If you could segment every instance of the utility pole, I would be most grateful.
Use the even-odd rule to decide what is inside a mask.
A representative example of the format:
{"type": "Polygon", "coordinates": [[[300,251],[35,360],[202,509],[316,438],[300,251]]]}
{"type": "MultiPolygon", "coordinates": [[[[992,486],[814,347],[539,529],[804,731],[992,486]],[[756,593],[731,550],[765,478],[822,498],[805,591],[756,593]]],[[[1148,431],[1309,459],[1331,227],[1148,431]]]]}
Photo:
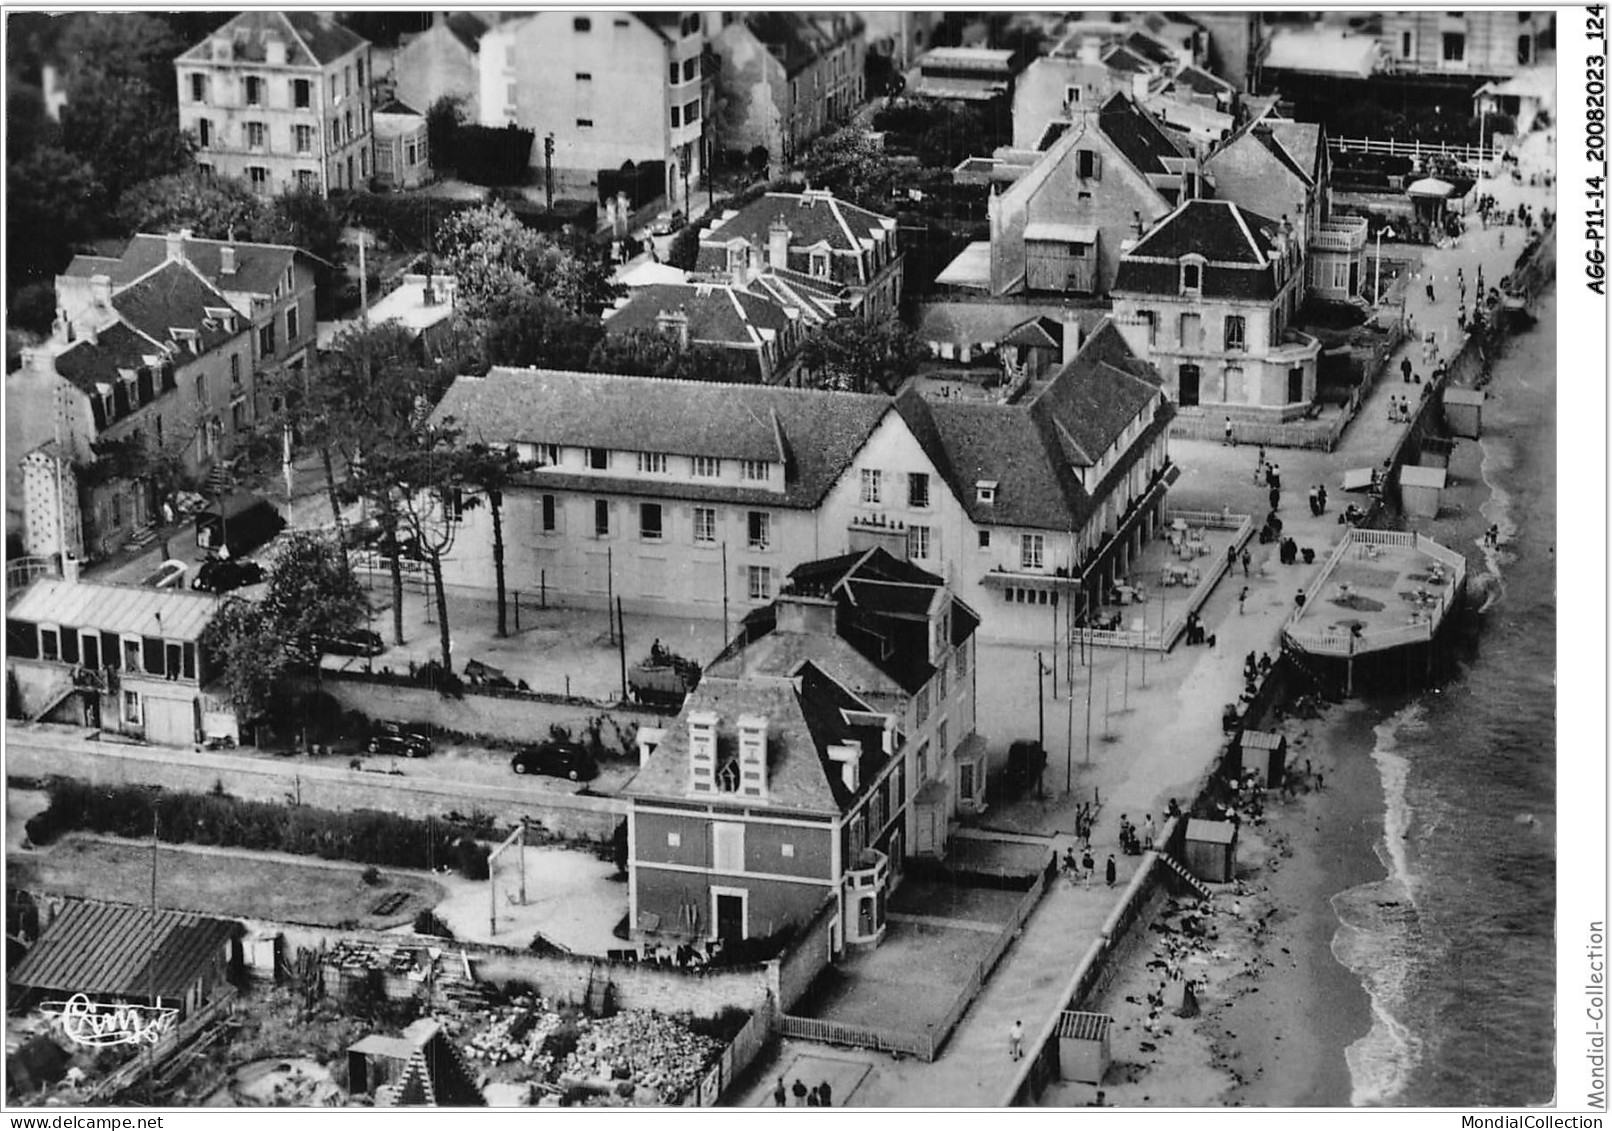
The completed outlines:
{"type": "Polygon", "coordinates": [[[554,134],[550,131],[544,138],[544,166],[546,205],[549,212],[553,210],[554,187],[553,174],[554,134]]]}
{"type": "Polygon", "coordinates": [[[1086,764],[1090,766],[1091,740],[1092,685],[1094,677],[1094,665],[1087,668],[1086,724],[1085,729],[1085,754],[1086,764]]]}
{"type": "Polygon", "coordinates": [[[724,648],[730,640],[729,614],[728,569],[727,545],[725,541],[721,544],[722,578],[722,598],[724,631],[723,638],[724,648]]]}
{"type": "Polygon", "coordinates": [[[627,668],[624,623],[621,598],[616,596],[616,619],[618,628],[617,637],[620,662],[621,690],[622,700],[626,701],[628,697],[627,668]]]}
{"type": "Polygon", "coordinates": [[[1038,684],[1038,743],[1044,751],[1045,748],[1044,697],[1044,668],[1042,660],[1042,653],[1038,651],[1036,657],[1038,684]]]}

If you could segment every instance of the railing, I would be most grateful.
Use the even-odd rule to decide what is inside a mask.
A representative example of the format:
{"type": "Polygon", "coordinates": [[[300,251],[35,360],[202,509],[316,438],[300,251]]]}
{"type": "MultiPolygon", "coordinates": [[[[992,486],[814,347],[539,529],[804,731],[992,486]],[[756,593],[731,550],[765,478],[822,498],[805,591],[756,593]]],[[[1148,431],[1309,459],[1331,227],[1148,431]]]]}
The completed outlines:
{"type": "MultiPolygon", "coordinates": [[[[1195,611],[1205,603],[1209,594],[1229,568],[1229,559],[1223,555],[1214,555],[1215,560],[1193,591],[1182,611],[1163,632],[1160,647],[1170,647],[1185,629],[1187,613],[1195,611]]],[[[1196,520],[1198,525],[1224,529],[1233,527],[1237,530],[1232,539],[1232,546],[1241,549],[1253,534],[1253,516],[1216,514],[1212,512],[1184,512],[1172,512],[1171,518],[1182,518],[1191,524],[1196,520]]]]}
{"type": "Polygon", "coordinates": [[[1328,147],[1336,152],[1358,152],[1384,154],[1417,158],[1425,156],[1443,156],[1466,162],[1490,162],[1498,155],[1493,147],[1483,147],[1464,144],[1428,143],[1359,138],[1355,139],[1338,137],[1328,139],[1328,147]]]}
{"type": "MultiPolygon", "coordinates": [[[[1284,630],[1284,636],[1290,643],[1312,654],[1347,656],[1431,640],[1449,607],[1448,601],[1441,601],[1436,611],[1430,609],[1426,619],[1413,624],[1373,630],[1358,637],[1346,628],[1299,628],[1307,609],[1296,610],[1284,630]]],[[[1419,534],[1406,532],[1372,530],[1355,527],[1349,530],[1329,557],[1312,584],[1314,593],[1319,594],[1343,557],[1352,549],[1375,545],[1409,548],[1428,555],[1451,568],[1453,574],[1451,593],[1460,593],[1467,565],[1462,556],[1419,534]]]]}
{"type": "MultiPolygon", "coordinates": [[[[1337,551],[1333,555],[1334,562],[1341,557],[1342,551],[1352,544],[1356,545],[1361,544],[1389,545],[1400,547],[1417,547],[1417,535],[1408,532],[1365,530],[1356,528],[1349,532],[1337,551]]],[[[1333,562],[1328,562],[1329,571],[1333,562]]]]}
{"type": "Polygon", "coordinates": [[[28,585],[41,576],[60,576],[55,559],[36,556],[25,556],[13,559],[6,563],[6,583],[8,596],[14,600],[28,585]]]}
{"type": "Polygon", "coordinates": [[[1418,551],[1432,557],[1453,569],[1456,573],[1458,582],[1464,576],[1467,564],[1464,556],[1443,546],[1421,534],[1417,534],[1415,544],[1418,551]]]}
{"type": "Polygon", "coordinates": [[[782,1036],[829,1044],[916,1056],[928,1061],[933,1059],[933,1042],[929,1034],[885,1029],[780,1013],[775,1019],[773,1031],[782,1036]]]}
{"type": "Polygon", "coordinates": [[[1309,245],[1311,250],[1350,252],[1363,249],[1367,240],[1368,222],[1362,217],[1345,217],[1323,221],[1312,237],[1309,245]]]}
{"type": "Polygon", "coordinates": [[[872,849],[866,849],[864,859],[858,868],[846,870],[845,881],[847,888],[854,890],[863,890],[876,889],[883,886],[888,876],[889,864],[888,859],[884,854],[872,849]]]}

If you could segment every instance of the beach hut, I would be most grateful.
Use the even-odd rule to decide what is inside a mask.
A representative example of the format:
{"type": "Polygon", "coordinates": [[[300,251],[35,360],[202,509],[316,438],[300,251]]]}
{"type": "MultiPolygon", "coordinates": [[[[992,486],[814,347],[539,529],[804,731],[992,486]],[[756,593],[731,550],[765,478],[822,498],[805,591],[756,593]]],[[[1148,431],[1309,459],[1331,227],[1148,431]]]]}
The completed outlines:
{"type": "Polygon", "coordinates": [[[1188,821],[1185,836],[1185,856],[1189,868],[1198,878],[1215,883],[1226,883],[1234,879],[1237,830],[1232,822],[1193,818],[1188,821]]]}
{"type": "Polygon", "coordinates": [[[1249,730],[1242,733],[1240,744],[1242,754],[1241,767],[1244,772],[1252,771],[1258,773],[1263,788],[1271,789],[1279,788],[1284,780],[1288,745],[1286,736],[1279,733],[1249,730]]]}
{"type": "Polygon", "coordinates": [[[1056,1028],[1060,1075],[1063,1080],[1098,1085],[1102,1084],[1111,1060],[1110,1035],[1113,1018],[1105,1014],[1064,1010],[1061,1014],[1056,1028]]]}
{"type": "Polygon", "coordinates": [[[1447,482],[1447,470],[1443,468],[1406,465],[1400,469],[1399,482],[1402,509],[1409,516],[1435,518],[1439,514],[1441,494],[1447,482]]]}
{"type": "Polygon", "coordinates": [[[1428,436],[1421,441],[1416,463],[1423,467],[1448,468],[1451,453],[1454,447],[1454,441],[1442,437],[1428,436]]]}
{"type": "Polygon", "coordinates": [[[1482,407],[1486,398],[1485,393],[1480,390],[1452,387],[1446,387],[1441,395],[1446,424],[1452,434],[1459,437],[1477,439],[1481,437],[1482,427],[1482,407]]]}

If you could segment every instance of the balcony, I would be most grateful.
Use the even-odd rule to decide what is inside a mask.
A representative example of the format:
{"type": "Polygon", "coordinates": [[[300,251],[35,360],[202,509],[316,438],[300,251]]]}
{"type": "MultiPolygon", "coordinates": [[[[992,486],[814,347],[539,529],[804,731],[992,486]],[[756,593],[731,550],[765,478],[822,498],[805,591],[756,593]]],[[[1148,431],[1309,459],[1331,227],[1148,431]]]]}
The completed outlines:
{"type": "Polygon", "coordinates": [[[847,894],[878,892],[885,887],[889,874],[889,860],[885,853],[867,847],[862,852],[856,863],[856,868],[847,868],[844,880],[847,894]]]}
{"type": "Polygon", "coordinates": [[[1320,351],[1320,343],[1319,339],[1299,331],[1289,328],[1283,331],[1280,342],[1269,349],[1266,355],[1266,361],[1275,364],[1299,364],[1317,359],[1320,351]]]}
{"type": "Polygon", "coordinates": [[[1309,243],[1311,252],[1322,251],[1348,253],[1363,252],[1367,237],[1368,222],[1362,217],[1340,217],[1323,221],[1309,243]]]}

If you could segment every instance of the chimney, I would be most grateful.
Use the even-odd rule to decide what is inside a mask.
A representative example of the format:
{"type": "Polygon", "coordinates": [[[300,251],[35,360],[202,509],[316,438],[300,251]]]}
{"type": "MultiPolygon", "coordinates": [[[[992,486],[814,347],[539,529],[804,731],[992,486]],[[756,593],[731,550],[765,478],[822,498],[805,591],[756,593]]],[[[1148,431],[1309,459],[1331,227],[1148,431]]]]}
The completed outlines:
{"type": "Polygon", "coordinates": [[[665,728],[641,726],[637,729],[635,737],[640,757],[640,766],[642,767],[664,739],[667,732],[665,728]]]}
{"type": "Polygon", "coordinates": [[[1097,64],[1101,62],[1102,42],[1095,37],[1087,36],[1080,41],[1078,55],[1080,62],[1090,64],[1097,64]]]}
{"type": "Polygon", "coordinates": [[[226,34],[215,34],[211,41],[211,59],[216,62],[227,62],[233,60],[234,47],[232,38],[226,34]]]}
{"type": "Polygon", "coordinates": [[[774,601],[776,620],[775,632],[832,635],[836,630],[836,603],[830,599],[788,594],[780,594],[774,601]]]}
{"type": "Polygon", "coordinates": [[[220,272],[222,276],[227,277],[235,276],[237,270],[236,249],[232,246],[225,246],[220,249],[220,272]]]}
{"type": "Polygon", "coordinates": [[[738,718],[739,747],[740,793],[745,796],[765,798],[767,794],[767,742],[768,720],[764,716],[745,715],[738,718]]]}
{"type": "Polygon", "coordinates": [[[712,794],[716,792],[716,764],[717,748],[716,733],[719,717],[716,713],[708,711],[695,711],[688,715],[689,739],[689,756],[692,792],[712,794]]]}
{"type": "Polygon", "coordinates": [[[881,739],[882,752],[887,756],[895,754],[897,732],[897,721],[895,716],[887,713],[884,717],[881,739]]]}
{"type": "Polygon", "coordinates": [[[64,550],[62,556],[62,579],[70,585],[79,583],[81,563],[72,550],[64,550]]]}
{"type": "Polygon", "coordinates": [[[791,234],[790,228],[781,218],[770,224],[768,235],[768,266],[775,270],[783,270],[788,268],[788,251],[791,234]]]}
{"type": "Polygon", "coordinates": [[[166,259],[170,261],[184,262],[187,258],[183,243],[193,237],[190,229],[182,229],[177,232],[170,232],[165,235],[166,259]]]}
{"type": "Polygon", "coordinates": [[[847,790],[853,794],[857,792],[860,782],[859,770],[862,753],[860,742],[854,740],[845,744],[836,744],[828,746],[827,755],[830,760],[840,765],[842,782],[847,790]]]}
{"type": "Polygon", "coordinates": [[[98,274],[90,277],[90,292],[92,304],[97,307],[111,309],[111,281],[109,276],[98,274]]]}
{"type": "Polygon", "coordinates": [[[285,40],[277,36],[270,36],[265,41],[265,63],[270,66],[284,66],[287,62],[287,45],[285,40]]]}
{"type": "Polygon", "coordinates": [[[22,368],[29,372],[45,376],[54,376],[56,372],[53,351],[44,347],[25,347],[20,352],[20,356],[22,368]]]}
{"type": "Polygon", "coordinates": [[[1073,311],[1065,311],[1062,316],[1062,331],[1061,360],[1065,365],[1073,361],[1079,351],[1082,341],[1082,327],[1077,313],[1073,311]]]}

